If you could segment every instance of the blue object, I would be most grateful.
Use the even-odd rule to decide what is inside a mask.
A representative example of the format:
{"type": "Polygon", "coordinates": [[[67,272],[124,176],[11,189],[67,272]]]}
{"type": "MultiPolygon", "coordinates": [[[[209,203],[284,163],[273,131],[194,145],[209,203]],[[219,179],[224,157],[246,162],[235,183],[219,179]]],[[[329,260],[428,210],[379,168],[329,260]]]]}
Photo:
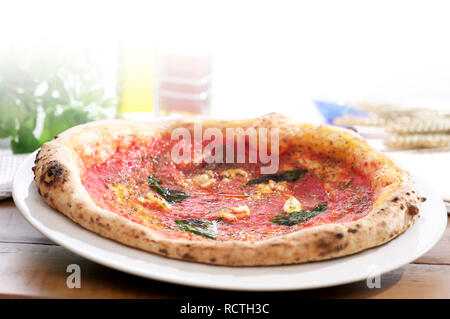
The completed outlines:
{"type": "Polygon", "coordinates": [[[345,105],[332,102],[318,101],[314,101],[319,111],[326,120],[328,124],[332,124],[334,119],[341,117],[345,115],[351,115],[361,117],[366,117],[368,116],[366,112],[358,110],[348,105],[345,105]]]}

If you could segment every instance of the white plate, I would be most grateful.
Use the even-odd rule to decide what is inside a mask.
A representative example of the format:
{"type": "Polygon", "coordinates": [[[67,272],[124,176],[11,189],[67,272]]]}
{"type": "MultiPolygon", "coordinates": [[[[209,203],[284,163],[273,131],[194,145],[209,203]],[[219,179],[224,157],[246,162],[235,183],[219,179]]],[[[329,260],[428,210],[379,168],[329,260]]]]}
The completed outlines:
{"type": "Polygon", "coordinates": [[[419,193],[427,198],[420,212],[421,218],[401,236],[384,245],[350,256],[327,261],[296,265],[261,267],[230,267],[216,266],[173,260],[148,253],[132,248],[102,237],[81,227],[47,205],[41,198],[33,181],[32,169],[36,152],[26,159],[15,175],[13,186],[13,197],[17,206],[27,220],[39,231],[56,243],[79,255],[108,267],[143,277],[179,284],[208,288],[248,291],[272,291],[317,288],[331,286],[363,280],[374,275],[391,271],[415,260],[426,252],[439,241],[446,227],[447,217],[445,206],[436,191],[420,179],[416,178],[419,193]]]}

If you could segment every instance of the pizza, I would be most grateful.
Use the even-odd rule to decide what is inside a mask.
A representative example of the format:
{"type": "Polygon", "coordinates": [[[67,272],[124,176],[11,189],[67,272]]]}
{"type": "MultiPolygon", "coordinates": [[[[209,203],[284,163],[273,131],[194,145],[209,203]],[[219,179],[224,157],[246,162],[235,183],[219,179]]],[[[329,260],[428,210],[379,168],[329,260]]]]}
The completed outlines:
{"type": "Polygon", "coordinates": [[[139,249],[171,258],[218,265],[243,266],[291,264],[329,259],[356,253],[388,242],[405,231],[418,218],[420,205],[425,199],[417,193],[411,176],[392,162],[387,156],[373,149],[357,134],[350,130],[333,126],[305,124],[277,114],[270,114],[256,119],[232,121],[187,118],[144,125],[120,120],[105,120],[73,127],[43,145],[36,157],[34,170],[35,182],[41,196],[49,205],[81,226],[102,236],[139,249]],[[228,134],[233,129],[241,134],[228,134]]]}

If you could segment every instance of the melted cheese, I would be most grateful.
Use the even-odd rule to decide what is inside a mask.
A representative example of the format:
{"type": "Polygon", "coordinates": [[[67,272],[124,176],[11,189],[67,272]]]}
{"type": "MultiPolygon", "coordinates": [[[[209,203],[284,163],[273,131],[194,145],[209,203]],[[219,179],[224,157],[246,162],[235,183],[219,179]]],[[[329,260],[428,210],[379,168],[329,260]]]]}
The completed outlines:
{"type": "Polygon", "coordinates": [[[273,180],[269,180],[269,182],[265,184],[257,184],[254,192],[252,196],[252,198],[256,199],[260,199],[262,198],[261,194],[269,194],[275,192],[281,192],[285,191],[287,186],[287,182],[281,182],[277,183],[273,180]]]}
{"type": "Polygon", "coordinates": [[[202,174],[196,176],[192,179],[194,183],[202,188],[208,188],[216,182],[216,179],[211,177],[210,174],[202,174]]]}
{"type": "Polygon", "coordinates": [[[219,212],[219,217],[220,217],[228,221],[234,221],[238,219],[246,218],[250,216],[250,210],[248,206],[246,205],[239,205],[241,206],[234,207],[230,209],[225,209],[219,212]]]}
{"type": "Polygon", "coordinates": [[[152,193],[147,193],[145,197],[138,197],[137,201],[138,200],[141,204],[142,203],[154,204],[165,210],[165,209],[169,209],[172,207],[171,206],[168,202],[163,199],[152,193]]]}
{"type": "Polygon", "coordinates": [[[143,204],[155,205],[163,210],[167,210],[173,208],[170,204],[162,198],[152,193],[148,193],[143,197],[136,197],[132,195],[128,187],[124,185],[120,184],[117,184],[110,187],[114,192],[118,201],[125,204],[130,205],[140,210],[145,208],[143,204]]]}
{"type": "Polygon", "coordinates": [[[302,210],[302,206],[301,204],[295,197],[291,196],[286,200],[286,201],[283,206],[283,212],[289,213],[294,212],[296,212],[302,210]]]}
{"type": "Polygon", "coordinates": [[[219,173],[219,176],[225,178],[233,178],[237,176],[241,176],[245,178],[248,178],[248,173],[242,169],[227,169],[229,170],[225,170],[219,173]]]}
{"type": "Polygon", "coordinates": [[[237,217],[233,214],[230,212],[226,210],[222,210],[224,211],[219,212],[218,216],[221,218],[225,219],[223,220],[232,221],[237,220],[237,217]]]}
{"type": "Polygon", "coordinates": [[[246,205],[242,205],[235,207],[231,208],[231,210],[236,217],[238,218],[249,217],[250,215],[250,210],[248,206],[246,205]]]}

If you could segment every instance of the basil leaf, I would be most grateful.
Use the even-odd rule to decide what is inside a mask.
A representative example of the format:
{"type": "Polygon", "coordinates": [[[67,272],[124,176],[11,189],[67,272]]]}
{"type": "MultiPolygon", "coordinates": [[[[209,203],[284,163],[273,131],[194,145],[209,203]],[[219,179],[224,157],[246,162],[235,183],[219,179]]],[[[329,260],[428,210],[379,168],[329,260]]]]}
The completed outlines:
{"type": "Polygon", "coordinates": [[[176,219],[175,222],[182,230],[186,231],[212,239],[217,239],[217,227],[218,221],[212,221],[203,219],[189,218],[184,219],[176,219]]]}
{"type": "Polygon", "coordinates": [[[325,211],[327,207],[325,203],[319,203],[314,209],[310,210],[302,210],[295,212],[290,213],[281,215],[277,215],[276,217],[269,219],[271,222],[279,225],[292,226],[316,216],[325,211]]]}
{"type": "Polygon", "coordinates": [[[164,197],[168,202],[173,204],[175,203],[179,203],[186,199],[192,196],[182,191],[176,190],[171,190],[165,189],[167,190],[164,196],[164,197]]]}
{"type": "Polygon", "coordinates": [[[262,183],[266,183],[270,180],[272,180],[276,182],[287,181],[295,181],[297,180],[306,174],[307,170],[305,169],[294,169],[296,170],[285,171],[280,173],[263,175],[257,178],[249,180],[245,185],[247,186],[250,185],[258,184],[262,183]]]}
{"type": "Polygon", "coordinates": [[[165,200],[171,204],[179,203],[186,199],[190,197],[191,195],[179,190],[171,190],[167,188],[161,186],[158,181],[153,178],[154,177],[148,176],[147,181],[148,185],[164,198],[165,200]]]}

